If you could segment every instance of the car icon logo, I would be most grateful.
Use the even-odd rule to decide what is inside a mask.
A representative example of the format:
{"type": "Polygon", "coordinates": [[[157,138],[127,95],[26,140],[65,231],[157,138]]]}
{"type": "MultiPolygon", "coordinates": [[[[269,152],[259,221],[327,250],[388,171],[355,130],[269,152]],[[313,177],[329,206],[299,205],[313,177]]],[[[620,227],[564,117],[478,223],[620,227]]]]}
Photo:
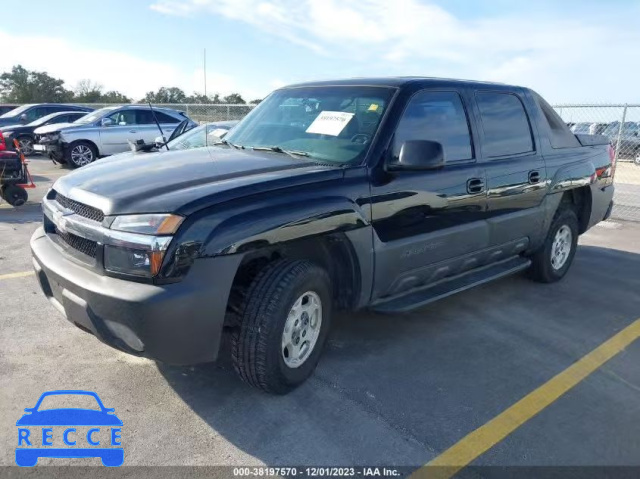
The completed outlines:
{"type": "Polygon", "coordinates": [[[79,390],[58,390],[43,393],[33,408],[25,408],[25,414],[15,423],[18,427],[18,446],[15,451],[16,465],[24,467],[35,466],[39,458],[100,458],[104,466],[115,467],[122,465],[124,458],[121,433],[122,421],[116,416],[113,408],[106,408],[95,392],[79,390]],[[51,398],[62,398],[65,402],[77,397],[91,401],[92,408],[59,408],[48,409],[43,406],[43,402],[51,398]]]}

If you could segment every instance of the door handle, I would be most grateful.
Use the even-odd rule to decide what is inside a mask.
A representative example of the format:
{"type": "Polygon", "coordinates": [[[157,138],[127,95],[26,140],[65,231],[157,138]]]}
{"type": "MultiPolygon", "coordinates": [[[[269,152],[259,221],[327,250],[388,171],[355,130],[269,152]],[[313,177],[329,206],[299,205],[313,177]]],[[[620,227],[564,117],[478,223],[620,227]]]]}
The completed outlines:
{"type": "Polygon", "coordinates": [[[129,130],[130,133],[137,133],[137,130],[129,130]]]}
{"type": "Polygon", "coordinates": [[[470,194],[476,194],[485,191],[485,183],[484,179],[478,178],[472,178],[467,181],[467,192],[470,194]]]}
{"type": "Polygon", "coordinates": [[[534,171],[530,171],[529,173],[528,180],[529,178],[529,183],[534,184],[539,183],[540,179],[540,172],[535,170],[534,171]]]}

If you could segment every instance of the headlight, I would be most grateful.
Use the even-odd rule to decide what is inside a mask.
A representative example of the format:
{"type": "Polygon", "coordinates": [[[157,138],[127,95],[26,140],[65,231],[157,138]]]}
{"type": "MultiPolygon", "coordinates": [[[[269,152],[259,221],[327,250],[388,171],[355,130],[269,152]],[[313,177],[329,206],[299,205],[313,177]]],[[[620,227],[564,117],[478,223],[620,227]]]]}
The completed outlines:
{"type": "Polygon", "coordinates": [[[175,233],[184,219],[182,216],[170,214],[143,214],[141,215],[133,215],[117,216],[110,227],[113,230],[152,235],[170,235],[175,233]]]}
{"type": "Polygon", "coordinates": [[[158,274],[163,260],[165,251],[149,251],[118,247],[117,246],[105,245],[104,250],[104,257],[105,269],[111,272],[120,273],[150,278],[158,274]]]}
{"type": "Polygon", "coordinates": [[[159,273],[165,254],[173,235],[184,220],[182,216],[170,214],[143,214],[139,215],[130,215],[116,216],[109,227],[113,232],[110,244],[106,244],[104,248],[104,264],[107,271],[144,277],[153,277],[159,273]]]}

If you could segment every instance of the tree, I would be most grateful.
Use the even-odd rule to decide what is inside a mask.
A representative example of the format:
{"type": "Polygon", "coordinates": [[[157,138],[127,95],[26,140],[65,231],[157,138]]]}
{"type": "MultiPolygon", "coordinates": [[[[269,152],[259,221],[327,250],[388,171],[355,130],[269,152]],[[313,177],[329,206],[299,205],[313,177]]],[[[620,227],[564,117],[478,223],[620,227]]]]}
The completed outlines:
{"type": "Polygon", "coordinates": [[[101,98],[100,103],[131,103],[132,100],[123,94],[117,91],[109,91],[104,93],[101,98]]]}
{"type": "Polygon", "coordinates": [[[185,103],[191,103],[202,104],[211,103],[211,101],[209,97],[199,93],[195,92],[195,93],[185,99],[185,103]]]}
{"type": "Polygon", "coordinates": [[[75,94],[74,101],[85,103],[95,103],[102,102],[103,94],[103,85],[88,79],[84,79],[79,81],[75,89],[75,94]]]}
{"type": "Polygon", "coordinates": [[[159,103],[184,103],[187,97],[182,89],[175,87],[162,87],[156,92],[148,92],[143,100],[144,102],[159,103]]]}
{"type": "Polygon", "coordinates": [[[262,101],[262,99],[254,99],[249,102],[249,104],[256,105],[260,104],[262,101]]]}
{"type": "Polygon", "coordinates": [[[231,104],[246,104],[245,100],[242,98],[240,94],[236,93],[231,93],[223,98],[222,102],[224,103],[231,104]]]}
{"type": "Polygon", "coordinates": [[[0,94],[4,102],[19,103],[60,102],[67,102],[72,100],[73,96],[73,92],[65,89],[63,80],[57,79],[50,76],[45,72],[30,71],[19,65],[13,67],[11,72],[6,72],[0,75],[0,94]]]}

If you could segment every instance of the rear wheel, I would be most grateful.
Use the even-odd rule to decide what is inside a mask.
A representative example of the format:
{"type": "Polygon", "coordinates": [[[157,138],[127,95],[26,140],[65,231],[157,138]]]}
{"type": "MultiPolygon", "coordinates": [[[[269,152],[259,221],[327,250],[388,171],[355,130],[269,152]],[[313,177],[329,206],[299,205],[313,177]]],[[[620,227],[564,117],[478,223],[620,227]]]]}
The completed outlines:
{"type": "Polygon", "coordinates": [[[578,220],[575,212],[571,207],[561,205],[555,215],[543,246],[531,257],[532,263],[530,271],[532,277],[535,281],[549,283],[562,279],[568,271],[575,255],[579,233],[578,228],[578,220]]]}
{"type": "Polygon", "coordinates": [[[0,196],[9,204],[15,207],[19,207],[26,203],[28,196],[27,191],[23,188],[16,185],[11,184],[7,185],[3,185],[0,190],[0,196]]]}
{"type": "Polygon", "coordinates": [[[96,160],[98,154],[95,146],[88,142],[83,141],[79,141],[71,144],[68,149],[65,159],[75,168],[81,167],[89,164],[96,160]]]}
{"type": "Polygon", "coordinates": [[[313,372],[319,360],[330,326],[332,303],[330,280],[325,270],[308,261],[290,260],[279,260],[265,267],[256,277],[249,288],[241,312],[240,325],[232,336],[232,356],[234,367],[242,380],[264,391],[277,394],[287,393],[305,381],[313,372]]]}

